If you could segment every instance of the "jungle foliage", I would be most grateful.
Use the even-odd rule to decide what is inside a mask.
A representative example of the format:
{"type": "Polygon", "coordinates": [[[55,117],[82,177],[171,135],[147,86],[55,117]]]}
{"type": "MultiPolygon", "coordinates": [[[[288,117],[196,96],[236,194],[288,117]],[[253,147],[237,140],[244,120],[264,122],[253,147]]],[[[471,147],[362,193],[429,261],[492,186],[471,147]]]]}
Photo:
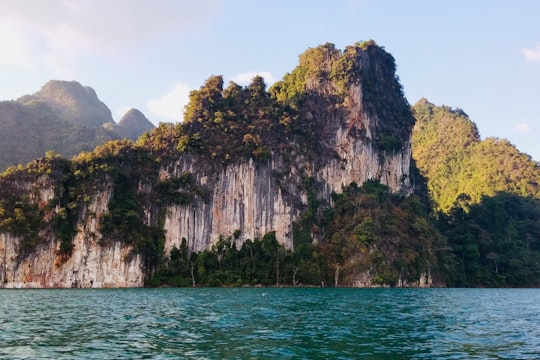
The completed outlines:
{"type": "Polygon", "coordinates": [[[445,281],[450,286],[540,286],[539,255],[540,234],[537,229],[540,224],[540,165],[527,155],[520,152],[506,140],[491,138],[481,140],[476,126],[462,110],[441,106],[436,106],[423,99],[412,108],[417,120],[413,133],[413,156],[420,171],[427,179],[428,191],[432,200],[433,212],[438,218],[438,226],[448,243],[445,260],[445,281]]]}
{"type": "MultiPolygon", "coordinates": [[[[192,286],[240,286],[244,285],[285,286],[311,285],[344,286],[353,286],[358,274],[367,273],[375,278],[375,285],[395,286],[419,281],[421,274],[437,273],[436,247],[443,247],[445,243],[428,214],[428,209],[417,196],[406,197],[389,193],[387,187],[374,181],[369,181],[360,187],[354,183],[344,189],[342,194],[333,194],[334,207],[319,212],[320,202],[312,199],[304,216],[295,224],[294,251],[288,250],[278,243],[274,233],[266,234],[263,239],[247,240],[238,249],[235,240],[235,235],[220,239],[211,249],[198,253],[190,253],[185,238],[180,249],[175,248],[152,281],[151,285],[192,286]],[[321,234],[321,242],[312,243],[313,232],[321,234]]],[[[306,178],[306,186],[311,186],[310,180],[306,178]]]]}
{"type": "Polygon", "coordinates": [[[500,192],[507,192],[519,195],[540,198],[540,165],[527,155],[520,152],[506,140],[493,138],[481,140],[476,126],[462,110],[450,108],[446,106],[436,106],[423,99],[412,108],[417,121],[413,130],[412,143],[413,157],[419,170],[428,180],[428,189],[436,210],[446,213],[452,208],[459,197],[468,196],[471,204],[478,203],[485,196],[493,196],[500,192]]]}
{"type": "Polygon", "coordinates": [[[263,79],[257,75],[246,88],[231,82],[225,89],[222,76],[211,76],[199,90],[192,91],[183,124],[163,124],[134,142],[126,140],[111,141],[67,160],[52,152],[23,166],[8,168],[0,177],[0,231],[20,237],[20,257],[28,256],[39,246],[54,238],[59,240],[59,255],[69,258],[81,219],[98,216],[89,210],[97,195],[108,196],[107,210],[99,214],[99,234],[102,246],[120,241],[132,247],[133,253],[142,255],[151,286],[176,286],[311,285],[348,286],[358,283],[365,273],[379,285],[399,286],[418,282],[422,276],[432,275],[436,285],[459,286],[540,286],[540,166],[506,141],[498,139],[481,140],[475,125],[462,110],[435,106],[423,99],[412,108],[417,121],[413,131],[413,157],[418,169],[415,194],[408,196],[390,193],[387,187],[372,180],[362,184],[349,184],[329,199],[321,199],[316,177],[298,174],[299,189],[307,198],[302,214],[293,226],[294,252],[279,244],[274,233],[240,242],[240,231],[218,238],[212,248],[197,253],[190,250],[186,239],[168,254],[164,253],[165,234],[163,228],[167,205],[185,206],[209,200],[209,192],[189,171],[174,177],[160,176],[162,170],[183,156],[196,158],[197,164],[208,173],[217,173],[230,163],[251,159],[258,165],[267,163],[276,153],[281,156],[286,168],[299,160],[312,161],[315,169],[325,160],[337,156],[327,135],[332,124],[328,120],[345,115],[351,89],[360,85],[365,102],[363,110],[376,119],[373,131],[375,138],[369,139],[360,119],[351,119],[349,134],[371,143],[383,153],[396,151],[406,145],[414,120],[395,76],[394,58],[370,40],[347,48],[342,52],[329,43],[301,54],[299,66],[267,90],[263,79]]]}
{"type": "Polygon", "coordinates": [[[540,200],[532,197],[525,197],[506,192],[502,192],[492,196],[485,196],[478,202],[467,207],[467,211],[458,203],[446,214],[441,215],[439,222],[439,227],[447,239],[452,255],[449,271],[445,275],[448,286],[483,287],[540,287],[540,200]]]}
{"type": "Polygon", "coordinates": [[[325,277],[324,269],[325,264],[316,246],[312,246],[312,251],[307,258],[302,258],[300,254],[286,249],[277,242],[274,232],[266,234],[262,239],[246,240],[237,248],[235,236],[239,236],[238,232],[232,236],[220,238],[211,248],[198,253],[190,252],[188,248],[186,239],[182,239],[181,248],[173,248],[168,258],[162,263],[157,272],[149,282],[150,286],[255,286],[283,286],[324,285],[325,277]]]}

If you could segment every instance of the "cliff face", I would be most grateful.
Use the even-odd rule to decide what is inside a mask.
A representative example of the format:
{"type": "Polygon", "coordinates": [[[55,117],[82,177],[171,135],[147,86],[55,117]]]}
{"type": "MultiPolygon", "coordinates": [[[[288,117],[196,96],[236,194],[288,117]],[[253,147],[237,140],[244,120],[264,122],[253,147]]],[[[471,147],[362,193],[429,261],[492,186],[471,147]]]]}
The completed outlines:
{"type": "Polygon", "coordinates": [[[209,201],[192,204],[186,207],[174,206],[168,209],[165,227],[167,240],[166,251],[179,246],[182,238],[186,239],[191,249],[198,251],[206,249],[222,235],[228,236],[239,230],[238,244],[247,239],[261,238],[266,232],[275,231],[278,242],[293,250],[292,226],[308,206],[308,191],[301,181],[306,178],[313,178],[317,198],[330,205],[330,195],[353,182],[360,184],[371,179],[386,185],[395,193],[410,194],[413,189],[410,178],[411,157],[410,132],[414,122],[395,76],[393,65],[388,69],[388,54],[378,47],[370,46],[364,49],[358,46],[348,48],[344,53],[335,50],[332,45],[328,44],[309,51],[320,52],[321,61],[315,65],[318,70],[310,72],[308,61],[301,56],[300,66],[281,83],[277,84],[278,92],[295,73],[303,73],[303,89],[307,95],[297,116],[314,124],[320,132],[315,159],[309,159],[300,151],[284,152],[276,151],[266,164],[254,163],[252,158],[221,168],[217,174],[214,168],[206,172],[197,166],[197,160],[188,161],[184,158],[174,164],[166,176],[174,178],[185,172],[197,174],[197,181],[201,186],[208,187],[212,195],[209,201]],[[393,136],[397,133],[401,137],[399,146],[389,151],[376,142],[384,135],[393,136]],[[345,60],[349,63],[348,78],[344,85],[337,82],[336,67],[345,60]],[[387,126],[388,118],[399,125],[392,128],[387,126]],[[383,105],[373,103],[373,96],[383,105]]]}
{"type": "MultiPolygon", "coordinates": [[[[375,179],[388,186],[394,191],[412,191],[408,177],[409,173],[410,149],[383,159],[371,147],[351,145],[351,153],[342,153],[344,160],[332,160],[320,170],[309,167],[290,168],[283,164],[280,158],[272,158],[267,166],[256,165],[252,160],[224,168],[219,174],[211,173],[198,173],[197,182],[201,185],[209,188],[211,192],[210,201],[200,201],[184,206],[175,205],[168,208],[164,227],[166,231],[166,242],[165,249],[168,253],[173,246],[180,247],[182,237],[186,239],[190,248],[197,252],[209,248],[221,235],[230,236],[236,231],[240,230],[239,245],[243,240],[258,238],[271,231],[275,231],[277,240],[288,248],[293,249],[292,226],[306,208],[308,195],[301,182],[302,172],[314,176],[320,187],[319,198],[328,199],[333,191],[339,193],[343,187],[353,182],[362,183],[369,179],[375,179]],[[286,178],[278,177],[284,169],[291,172],[286,178]]],[[[196,164],[187,164],[182,160],[169,176],[174,177],[191,170],[196,164]]]]}
{"type": "MultiPolygon", "coordinates": [[[[286,185],[277,181],[276,173],[282,169],[279,158],[274,158],[265,166],[259,166],[251,160],[225,167],[220,173],[197,173],[197,183],[209,189],[211,193],[208,201],[198,201],[187,206],[174,205],[168,208],[164,227],[166,231],[166,253],[174,246],[180,247],[182,237],[187,240],[190,248],[196,252],[209,248],[221,235],[229,236],[239,229],[241,235],[238,240],[261,238],[264,234],[275,230],[278,238],[285,246],[292,248],[292,222],[301,214],[301,208],[306,201],[306,196],[293,180],[286,185]]],[[[196,162],[180,161],[174,171],[166,175],[175,177],[196,167],[196,162]]],[[[296,176],[297,169],[291,169],[291,177],[296,176]]]]}
{"type": "MultiPolygon", "coordinates": [[[[40,234],[44,239],[29,256],[21,257],[21,238],[8,233],[0,233],[0,284],[6,288],[45,288],[58,287],[62,288],[79,287],[143,287],[144,276],[142,269],[140,256],[130,257],[130,248],[118,242],[107,245],[100,244],[98,220],[107,209],[107,205],[113,188],[108,187],[103,191],[96,192],[92,201],[85,210],[82,221],[78,224],[79,231],[73,240],[73,248],[71,257],[59,254],[60,244],[58,239],[45,233],[40,234]]],[[[33,190],[38,190],[38,202],[42,203],[53,199],[54,193],[51,183],[42,178],[33,190]],[[45,187],[38,188],[45,183],[45,187]]]]}
{"type": "MultiPolygon", "coordinates": [[[[410,134],[414,121],[395,75],[392,57],[374,44],[352,46],[341,52],[328,45],[310,50],[316,55],[308,61],[301,56],[300,66],[272,89],[276,103],[271,103],[265,92],[261,95],[266,109],[273,105],[279,121],[259,111],[243,118],[258,117],[262,124],[270,124],[275,132],[268,131],[255,123],[251,128],[254,133],[240,135],[242,148],[252,151],[251,155],[234,157],[234,150],[224,149],[228,144],[202,139],[205,130],[223,127],[223,110],[211,110],[215,102],[230,104],[232,100],[225,96],[237,90],[233,85],[224,92],[218,85],[216,89],[201,88],[199,102],[193,97],[179,141],[168,148],[185,149],[184,142],[192,146],[178,153],[168,150],[166,155],[147,144],[144,150],[159,158],[142,174],[125,176],[136,182],[137,201],[142,207],[141,217],[146,226],[164,229],[163,249],[165,257],[186,238],[189,250],[197,252],[209,248],[222,236],[233,236],[238,245],[247,239],[260,238],[268,232],[275,231],[277,240],[287,248],[294,249],[293,226],[305,212],[314,197],[325,207],[332,207],[331,194],[354,182],[361,184],[368,180],[376,180],[388,186],[393,193],[412,194],[413,188],[410,178],[411,157],[410,134]],[[176,201],[165,201],[153,191],[160,185],[180,179],[188,173],[190,190],[197,189],[196,195],[181,192],[179,187],[167,189],[165,193],[183,197],[176,201]],[[299,142],[299,133],[306,134],[306,128],[310,129],[310,139],[299,142]],[[212,122],[202,118],[208,114],[212,116],[212,122]],[[300,125],[288,124],[292,117],[300,125]]],[[[0,287],[112,287],[141,286],[153,269],[141,255],[134,255],[138,248],[133,241],[119,238],[105,241],[103,219],[109,215],[116,222],[111,206],[113,195],[119,196],[129,179],[121,181],[117,180],[85,192],[86,202],[77,204],[76,233],[72,239],[71,253],[61,255],[61,242],[53,231],[40,231],[40,240],[30,256],[20,256],[23,238],[11,224],[0,235],[0,287]]],[[[32,199],[31,204],[54,203],[58,192],[50,188],[61,185],[51,179],[47,197],[32,199]]],[[[25,185],[29,193],[39,193],[40,186],[36,180],[25,185]]],[[[239,121],[235,114],[234,120],[220,134],[230,135],[239,121]]],[[[113,224],[118,229],[139,215],[132,209],[132,216],[113,224]]],[[[252,84],[243,103],[254,101],[256,84],[252,84]]],[[[51,217],[61,213],[58,205],[42,213],[51,217]]],[[[130,174],[129,164],[122,159],[117,166],[130,174]]],[[[317,234],[313,234],[312,241],[318,241],[317,234]]]]}

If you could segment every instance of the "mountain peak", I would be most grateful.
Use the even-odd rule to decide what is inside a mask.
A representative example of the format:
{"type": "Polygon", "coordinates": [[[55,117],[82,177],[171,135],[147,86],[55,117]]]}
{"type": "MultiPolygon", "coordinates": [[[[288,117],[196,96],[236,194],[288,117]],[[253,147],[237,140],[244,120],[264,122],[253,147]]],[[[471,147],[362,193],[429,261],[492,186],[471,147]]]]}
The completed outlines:
{"type": "Polygon", "coordinates": [[[72,124],[88,128],[94,128],[101,127],[104,123],[113,122],[111,111],[104,103],[100,101],[94,89],[88,86],[84,86],[76,81],[72,81],[50,80],[37,92],[32,95],[21,97],[18,101],[24,104],[34,101],[41,101],[48,105],[59,115],[60,119],[72,124]]]}
{"type": "Polygon", "coordinates": [[[149,131],[155,127],[146,117],[142,112],[133,108],[128,110],[120,120],[117,126],[122,127],[128,138],[134,140],[143,133],[149,131]]]}
{"type": "Polygon", "coordinates": [[[88,94],[89,95],[97,98],[97,95],[94,89],[89,86],[84,86],[77,81],[73,80],[69,81],[59,80],[50,80],[44,84],[40,90],[35,95],[39,94],[40,96],[47,97],[55,96],[56,93],[60,93],[64,92],[67,93],[84,95],[88,94]]]}

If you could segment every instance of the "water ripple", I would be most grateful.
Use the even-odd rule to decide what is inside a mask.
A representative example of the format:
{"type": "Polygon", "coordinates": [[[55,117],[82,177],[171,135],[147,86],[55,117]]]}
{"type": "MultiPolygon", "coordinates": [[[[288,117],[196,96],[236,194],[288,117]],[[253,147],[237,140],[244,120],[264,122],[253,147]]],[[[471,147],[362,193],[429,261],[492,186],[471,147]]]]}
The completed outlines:
{"type": "Polygon", "coordinates": [[[71,290],[0,290],[0,358],[19,359],[39,358],[46,359],[255,359],[267,358],[286,359],[387,359],[536,359],[540,350],[540,290],[521,289],[165,289],[71,290]]]}

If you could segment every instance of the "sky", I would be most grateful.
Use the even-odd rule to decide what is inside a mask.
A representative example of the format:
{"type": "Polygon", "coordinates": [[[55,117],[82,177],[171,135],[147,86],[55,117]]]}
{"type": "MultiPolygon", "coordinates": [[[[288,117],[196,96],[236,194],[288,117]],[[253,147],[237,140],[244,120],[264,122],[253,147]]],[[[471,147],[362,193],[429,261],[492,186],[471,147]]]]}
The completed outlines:
{"type": "Polygon", "coordinates": [[[0,0],[0,100],[11,100],[37,91],[49,80],[75,80],[94,89],[100,98],[111,110],[117,122],[129,108],[139,108],[153,123],[181,121],[190,90],[199,89],[211,75],[223,75],[226,85],[230,80],[245,86],[255,74],[262,75],[269,86],[297,65],[299,55],[308,48],[329,42],[341,49],[360,41],[373,39],[395,57],[398,75],[409,103],[413,104],[423,97],[435,104],[463,109],[477,125],[482,137],[506,138],[521,151],[540,162],[540,1],[532,0],[252,0],[0,0]]]}

